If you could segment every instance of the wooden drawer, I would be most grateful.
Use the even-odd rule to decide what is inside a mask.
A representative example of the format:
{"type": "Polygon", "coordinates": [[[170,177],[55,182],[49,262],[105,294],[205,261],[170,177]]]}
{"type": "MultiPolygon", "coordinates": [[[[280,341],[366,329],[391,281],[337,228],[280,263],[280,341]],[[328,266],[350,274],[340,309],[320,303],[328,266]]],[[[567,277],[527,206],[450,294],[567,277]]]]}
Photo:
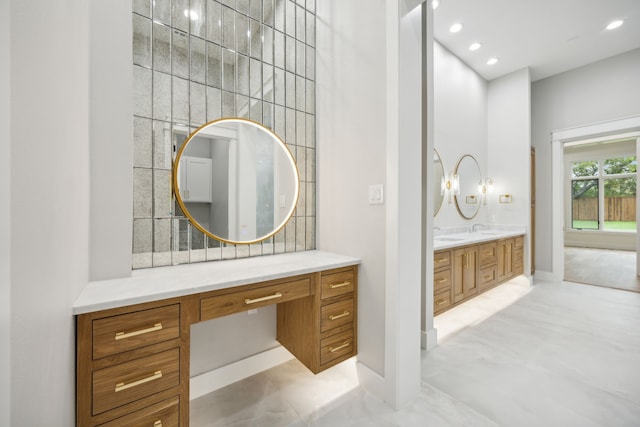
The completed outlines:
{"type": "Polygon", "coordinates": [[[353,292],[355,281],[353,269],[346,271],[338,272],[330,274],[323,274],[321,280],[321,299],[329,298],[353,292]]]}
{"type": "Polygon", "coordinates": [[[92,382],[92,414],[96,415],[117,407],[130,403],[159,392],[180,385],[180,366],[179,362],[180,350],[177,348],[105,368],[94,372],[92,382]]]}
{"type": "Polygon", "coordinates": [[[478,279],[479,283],[480,289],[485,289],[495,285],[497,277],[496,265],[489,267],[480,270],[478,279]]]}
{"type": "Polygon", "coordinates": [[[441,312],[451,306],[451,292],[452,291],[448,290],[434,295],[434,314],[441,312]]]}
{"type": "Polygon", "coordinates": [[[253,289],[242,292],[238,292],[205,298],[202,298],[200,302],[200,312],[201,321],[207,320],[239,312],[272,304],[279,303],[307,296],[311,294],[311,279],[307,277],[302,279],[253,289]]]}
{"type": "Polygon", "coordinates": [[[480,267],[484,267],[490,265],[495,264],[497,259],[497,254],[496,243],[490,243],[488,244],[484,244],[479,246],[479,263],[480,267]]]}
{"type": "Polygon", "coordinates": [[[442,251],[440,252],[434,252],[434,269],[440,269],[438,268],[449,266],[451,263],[451,252],[449,251],[442,251]]]}
{"type": "Polygon", "coordinates": [[[524,246],[524,238],[523,236],[519,236],[514,239],[514,248],[516,249],[523,248],[524,246]]]}
{"type": "Polygon", "coordinates": [[[451,269],[447,269],[434,273],[434,293],[438,293],[438,292],[443,290],[450,289],[451,283],[451,269]]]}
{"type": "Polygon", "coordinates": [[[180,304],[174,304],[168,306],[145,310],[94,320],[92,324],[93,344],[93,358],[95,359],[176,338],[180,337],[180,304]]]}
{"type": "Polygon", "coordinates": [[[179,427],[179,396],[175,397],[127,415],[110,422],[100,425],[99,427],[179,427]]]}
{"type": "Polygon", "coordinates": [[[320,364],[323,365],[339,358],[346,358],[354,355],[354,350],[355,350],[353,329],[348,330],[331,336],[321,341],[321,347],[320,364]]]}
{"type": "Polygon", "coordinates": [[[346,300],[324,306],[321,309],[321,332],[325,332],[338,326],[353,322],[354,316],[354,303],[353,299],[346,300]]]}

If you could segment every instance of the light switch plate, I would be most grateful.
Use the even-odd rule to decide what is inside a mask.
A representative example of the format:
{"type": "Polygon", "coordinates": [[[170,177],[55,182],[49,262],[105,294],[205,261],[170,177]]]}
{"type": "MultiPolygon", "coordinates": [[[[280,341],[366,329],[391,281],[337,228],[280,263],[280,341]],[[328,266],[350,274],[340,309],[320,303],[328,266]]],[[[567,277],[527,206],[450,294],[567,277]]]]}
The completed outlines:
{"type": "Polygon", "coordinates": [[[382,183],[377,185],[373,185],[369,186],[369,204],[383,204],[384,202],[383,187],[382,183]]]}

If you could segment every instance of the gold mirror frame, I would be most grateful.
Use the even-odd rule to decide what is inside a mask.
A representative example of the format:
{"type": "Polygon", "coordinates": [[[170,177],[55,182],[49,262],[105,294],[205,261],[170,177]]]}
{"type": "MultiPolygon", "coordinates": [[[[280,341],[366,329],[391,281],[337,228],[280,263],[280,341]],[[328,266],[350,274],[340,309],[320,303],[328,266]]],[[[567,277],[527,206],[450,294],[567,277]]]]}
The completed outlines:
{"type": "MultiPolygon", "coordinates": [[[[172,189],[177,203],[184,214],[188,219],[191,225],[209,237],[228,244],[255,244],[270,238],[283,229],[294,213],[298,203],[300,182],[298,168],[291,152],[286,144],[279,136],[269,129],[254,121],[242,118],[224,118],[205,123],[190,134],[180,147],[174,160],[172,171],[172,189]],[[280,217],[284,218],[272,227],[269,232],[246,240],[238,239],[233,239],[227,236],[218,235],[204,226],[196,219],[187,206],[184,195],[180,188],[180,172],[181,160],[188,158],[185,154],[189,145],[195,141],[197,137],[211,138],[210,134],[203,132],[211,127],[219,126],[228,130],[229,126],[224,125],[244,125],[266,134],[274,144],[274,150],[279,149],[280,157],[284,156],[287,165],[290,169],[290,177],[293,182],[293,195],[285,207],[286,213],[280,217]]],[[[211,181],[211,192],[215,191],[212,186],[216,183],[211,181]]],[[[274,207],[276,202],[274,199],[274,207]]]]}
{"type": "Polygon", "coordinates": [[[435,217],[438,213],[441,208],[444,201],[444,195],[442,191],[442,179],[444,179],[444,166],[442,158],[438,151],[434,147],[434,151],[433,166],[434,167],[433,178],[434,182],[432,187],[434,191],[434,212],[433,216],[435,217]]]}
{"type": "Polygon", "coordinates": [[[456,165],[455,172],[459,180],[459,195],[454,195],[456,207],[460,215],[466,219],[473,219],[479,212],[481,201],[477,190],[478,184],[482,179],[482,174],[477,160],[471,154],[464,154],[458,161],[456,165]],[[475,205],[475,209],[472,215],[461,207],[462,202],[465,205],[475,205]],[[476,172],[468,168],[467,164],[474,165],[477,172],[477,176],[470,176],[476,172]],[[467,157],[471,163],[463,162],[467,157]]]}

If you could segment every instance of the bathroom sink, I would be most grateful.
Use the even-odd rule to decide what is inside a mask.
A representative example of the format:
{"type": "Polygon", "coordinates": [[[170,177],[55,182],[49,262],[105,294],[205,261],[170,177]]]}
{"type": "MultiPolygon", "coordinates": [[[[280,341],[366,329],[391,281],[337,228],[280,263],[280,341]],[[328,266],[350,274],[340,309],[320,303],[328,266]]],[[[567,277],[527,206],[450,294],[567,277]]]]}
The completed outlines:
{"type": "Polygon", "coordinates": [[[500,235],[504,233],[500,231],[491,231],[487,230],[485,231],[478,231],[478,234],[489,235],[500,235]]]}

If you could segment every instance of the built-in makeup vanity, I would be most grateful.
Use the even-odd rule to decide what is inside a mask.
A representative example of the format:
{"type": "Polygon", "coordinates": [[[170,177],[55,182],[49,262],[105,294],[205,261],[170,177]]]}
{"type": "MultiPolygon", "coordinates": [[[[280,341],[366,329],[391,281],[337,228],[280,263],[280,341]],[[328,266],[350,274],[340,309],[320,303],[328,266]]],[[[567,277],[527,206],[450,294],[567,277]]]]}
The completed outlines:
{"type": "Polygon", "coordinates": [[[357,354],[357,301],[358,259],[320,251],[308,251],[286,254],[133,271],[132,277],[89,283],[74,306],[77,328],[77,426],[157,426],[189,426],[189,398],[190,326],[195,323],[271,304],[277,304],[277,340],[315,374],[357,354]]]}
{"type": "Polygon", "coordinates": [[[524,272],[524,230],[516,229],[499,230],[495,229],[470,232],[447,234],[434,237],[434,315],[437,315],[486,291],[524,272]]]}

